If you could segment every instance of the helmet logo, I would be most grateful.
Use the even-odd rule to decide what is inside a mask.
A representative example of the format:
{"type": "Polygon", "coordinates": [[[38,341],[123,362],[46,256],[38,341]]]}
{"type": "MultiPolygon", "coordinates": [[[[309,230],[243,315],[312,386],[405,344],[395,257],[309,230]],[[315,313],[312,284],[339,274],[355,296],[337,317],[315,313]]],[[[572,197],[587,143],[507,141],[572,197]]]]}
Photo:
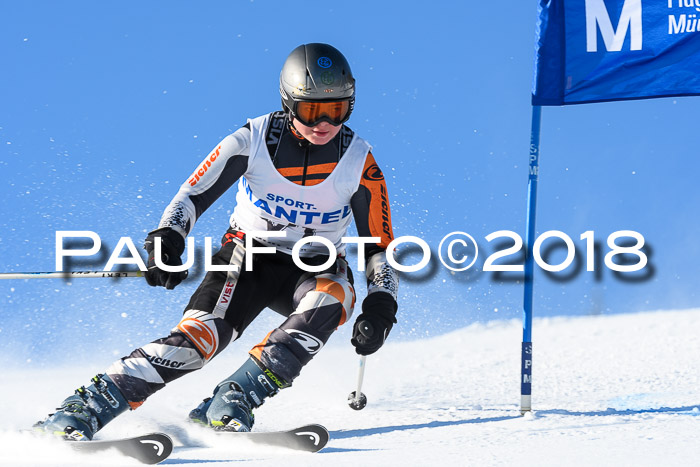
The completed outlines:
{"type": "Polygon", "coordinates": [[[330,58],[321,56],[323,57],[318,57],[317,64],[322,68],[330,68],[332,65],[332,61],[330,58]]]}
{"type": "Polygon", "coordinates": [[[331,85],[334,83],[335,79],[334,74],[330,71],[324,71],[321,75],[321,79],[322,83],[327,85],[331,85]]]}

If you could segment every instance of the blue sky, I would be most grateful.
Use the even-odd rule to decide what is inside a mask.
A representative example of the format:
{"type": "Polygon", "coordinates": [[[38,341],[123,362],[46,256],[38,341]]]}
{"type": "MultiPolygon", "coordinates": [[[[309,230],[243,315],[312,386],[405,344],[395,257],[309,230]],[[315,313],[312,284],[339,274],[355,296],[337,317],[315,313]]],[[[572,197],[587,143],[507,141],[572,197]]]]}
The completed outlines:
{"type": "MultiPolygon", "coordinates": [[[[357,104],[348,125],[371,142],[388,181],[396,235],[420,235],[435,249],[443,236],[458,229],[476,237],[483,251],[474,270],[454,275],[438,264],[423,275],[407,275],[402,279],[397,339],[445,332],[478,320],[521,318],[522,284],[479,271],[486,256],[495,250],[483,237],[497,230],[512,230],[524,235],[536,1],[509,0],[494,2],[439,2],[419,8],[405,2],[306,2],[295,7],[287,2],[3,2],[0,8],[0,161],[2,205],[0,209],[0,265],[5,272],[53,270],[55,230],[94,230],[111,246],[123,235],[139,241],[156,226],[161,212],[197,164],[219,140],[254,117],[280,108],[277,76],[287,53],[303,42],[329,42],[345,52],[357,80],[357,104]]],[[[580,271],[564,282],[536,272],[535,316],[576,315],[700,306],[700,284],[696,176],[698,165],[697,98],[666,99],[543,109],[537,231],[562,230],[581,248],[577,257],[586,263],[579,234],[592,229],[602,244],[613,231],[631,229],[643,234],[651,248],[649,278],[631,283],[599,265],[599,273],[580,271]]],[[[135,279],[119,282],[86,279],[68,284],[61,281],[0,281],[0,336],[28,332],[37,337],[28,343],[15,336],[6,345],[21,343],[22,353],[36,356],[69,338],[105,339],[120,351],[158,336],[173,326],[198,281],[193,280],[172,292],[152,289],[135,279]],[[130,328],[129,343],[113,332],[130,328]]],[[[232,190],[206,213],[192,233],[198,238],[222,235],[235,200],[232,190]]],[[[267,329],[278,318],[268,317],[259,327],[267,329]]]]}

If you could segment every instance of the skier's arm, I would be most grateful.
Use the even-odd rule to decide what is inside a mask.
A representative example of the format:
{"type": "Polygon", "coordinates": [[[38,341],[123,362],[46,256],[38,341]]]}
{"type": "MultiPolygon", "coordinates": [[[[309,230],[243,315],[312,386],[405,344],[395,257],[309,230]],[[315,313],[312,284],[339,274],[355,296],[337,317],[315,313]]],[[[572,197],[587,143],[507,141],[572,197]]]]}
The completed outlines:
{"type": "Polygon", "coordinates": [[[223,139],[197,167],[192,174],[181,186],[178,192],[166,208],[161,218],[158,228],[171,228],[179,233],[183,238],[187,236],[193,227],[197,219],[226,191],[247,171],[250,146],[250,133],[249,124],[245,126],[223,139]]]}
{"type": "Polygon", "coordinates": [[[351,341],[359,354],[366,355],[376,352],[383,344],[396,319],[398,283],[398,274],[386,261],[386,248],[393,239],[393,233],[388,193],[383,175],[375,161],[373,156],[370,152],[367,157],[360,185],[350,201],[359,237],[380,237],[380,243],[365,245],[366,273],[368,284],[368,294],[362,305],[362,313],[356,320],[351,341]],[[360,332],[360,326],[367,326],[368,321],[373,332],[360,332]]]}
{"type": "Polygon", "coordinates": [[[232,134],[223,139],[195,170],[185,183],[180,188],[177,194],[166,208],[157,229],[148,234],[144,246],[148,254],[148,269],[145,274],[146,282],[152,286],[163,286],[171,290],[187,277],[187,271],[169,272],[156,267],[154,255],[156,238],[160,238],[162,251],[162,261],[169,266],[178,266],[182,264],[181,257],[185,247],[185,239],[202,213],[209,207],[247,171],[250,142],[250,133],[249,124],[232,134]]]}
{"type": "Polygon", "coordinates": [[[363,175],[359,187],[351,199],[351,206],[359,236],[364,237],[380,237],[380,243],[365,245],[366,273],[368,284],[368,294],[380,291],[389,293],[395,300],[397,296],[398,277],[394,269],[386,262],[386,248],[393,239],[393,233],[388,193],[383,175],[375,161],[373,155],[369,152],[363,171],[363,175]]]}

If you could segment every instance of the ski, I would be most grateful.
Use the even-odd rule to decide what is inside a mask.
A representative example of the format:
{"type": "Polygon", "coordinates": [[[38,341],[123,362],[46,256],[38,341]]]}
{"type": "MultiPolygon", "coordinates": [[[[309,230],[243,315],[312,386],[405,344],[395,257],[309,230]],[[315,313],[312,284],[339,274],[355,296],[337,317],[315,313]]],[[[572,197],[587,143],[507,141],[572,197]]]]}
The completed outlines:
{"type": "Polygon", "coordinates": [[[218,432],[220,436],[231,436],[251,441],[251,442],[268,446],[282,447],[297,450],[315,453],[325,447],[329,440],[330,436],[326,428],[317,424],[311,424],[284,431],[258,432],[218,432]]]}
{"type": "Polygon", "coordinates": [[[139,436],[109,440],[83,441],[67,441],[76,451],[87,453],[96,453],[111,449],[115,449],[119,452],[126,456],[136,459],[145,464],[156,464],[166,459],[172,453],[173,445],[171,438],[167,435],[163,433],[152,433],[139,436]]]}

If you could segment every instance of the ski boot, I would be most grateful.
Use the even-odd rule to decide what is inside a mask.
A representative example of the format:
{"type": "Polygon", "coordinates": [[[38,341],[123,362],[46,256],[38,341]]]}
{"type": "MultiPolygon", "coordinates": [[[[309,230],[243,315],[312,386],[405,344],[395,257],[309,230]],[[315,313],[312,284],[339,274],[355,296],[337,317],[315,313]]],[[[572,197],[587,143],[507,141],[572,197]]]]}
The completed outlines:
{"type": "Polygon", "coordinates": [[[217,387],[212,397],[206,399],[196,408],[190,412],[189,417],[191,420],[208,425],[218,430],[225,431],[235,431],[246,432],[251,431],[254,421],[254,416],[252,412],[252,407],[245,396],[241,387],[236,382],[231,382],[217,387]]]}
{"type": "Polygon", "coordinates": [[[129,404],[111,379],[106,375],[101,374],[92,378],[92,384],[87,388],[83,386],[77,389],[74,394],[63,401],[55,413],[51,414],[43,421],[37,422],[34,426],[35,430],[56,435],[68,440],[84,441],[91,440],[96,432],[117,416],[129,408],[129,404]]]}
{"type": "Polygon", "coordinates": [[[268,370],[263,370],[260,363],[251,356],[235,373],[217,385],[212,397],[206,399],[196,408],[190,412],[189,417],[192,421],[206,425],[218,430],[247,432],[251,430],[254,420],[252,409],[262,405],[265,398],[273,396],[282,388],[288,386],[268,370]]]}

